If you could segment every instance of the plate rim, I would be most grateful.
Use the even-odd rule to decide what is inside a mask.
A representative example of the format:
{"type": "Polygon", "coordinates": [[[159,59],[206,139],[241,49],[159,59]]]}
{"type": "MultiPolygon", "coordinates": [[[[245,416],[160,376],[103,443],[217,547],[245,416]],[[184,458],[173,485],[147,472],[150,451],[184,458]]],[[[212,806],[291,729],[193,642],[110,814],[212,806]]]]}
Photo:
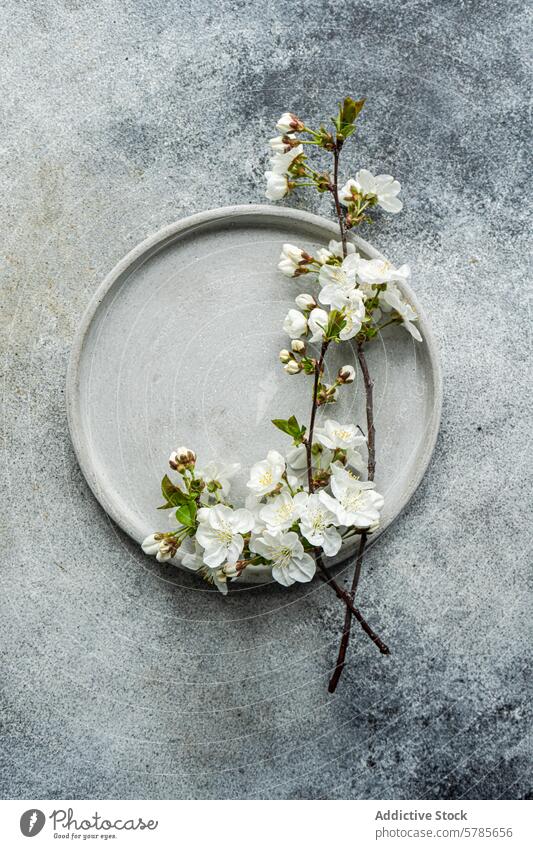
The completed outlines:
{"type": "MultiPolygon", "coordinates": [[[[293,221],[329,231],[332,238],[338,237],[337,224],[319,215],[290,207],[276,207],[266,204],[242,204],[210,209],[180,219],[155,231],[128,252],[107,274],[89,300],[73,339],[66,374],[66,408],[68,428],[76,459],[84,477],[95,498],[106,513],[131,539],[141,542],[133,520],[129,518],[127,510],[122,512],[108,496],[96,474],[79,407],[79,368],[85,338],[101,303],[121,276],[142,259],[147,260],[181,235],[198,226],[229,218],[256,217],[293,221]]],[[[434,401],[427,435],[412,478],[405,487],[396,512],[372,537],[373,542],[384,533],[401,515],[423,480],[433,455],[440,427],[443,399],[443,380],[437,341],[427,316],[410,285],[402,282],[400,286],[418,314],[430,360],[434,401]]],[[[347,238],[371,258],[386,258],[373,245],[358,235],[349,233],[347,238]]],[[[268,573],[267,567],[261,567],[249,577],[248,583],[262,581],[268,573]]],[[[336,561],[336,567],[352,555],[348,544],[343,558],[336,561]]]]}

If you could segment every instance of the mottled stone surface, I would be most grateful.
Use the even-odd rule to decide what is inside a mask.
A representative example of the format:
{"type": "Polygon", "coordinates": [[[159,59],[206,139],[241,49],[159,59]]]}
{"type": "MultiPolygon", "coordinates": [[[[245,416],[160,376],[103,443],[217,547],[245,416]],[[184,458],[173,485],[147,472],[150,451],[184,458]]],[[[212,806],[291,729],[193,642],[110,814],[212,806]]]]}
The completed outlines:
{"type": "Polygon", "coordinates": [[[526,641],[531,639],[528,594],[527,498],[531,475],[527,397],[531,384],[524,256],[527,250],[525,61],[530,42],[524,5],[513,0],[463,2],[275,0],[268,3],[149,0],[28,2],[2,4],[2,345],[5,350],[1,618],[1,793],[3,797],[520,798],[530,793],[526,641]],[[105,272],[143,237],[176,218],[204,208],[263,199],[261,148],[279,112],[288,106],[314,120],[331,112],[333,102],[347,91],[368,97],[369,105],[353,148],[353,162],[396,174],[404,186],[405,213],[382,218],[368,235],[391,259],[412,261],[415,283],[441,343],[445,385],[443,425],[433,463],[411,506],[369,554],[360,590],[366,613],[394,649],[387,659],[356,632],[348,668],[337,696],[327,696],[326,684],[337,646],[341,615],[334,595],[324,586],[243,591],[223,602],[190,577],[161,568],[146,557],[108,520],[88,490],[72,454],[65,417],[64,386],[69,347],[81,314],[105,272]]]}

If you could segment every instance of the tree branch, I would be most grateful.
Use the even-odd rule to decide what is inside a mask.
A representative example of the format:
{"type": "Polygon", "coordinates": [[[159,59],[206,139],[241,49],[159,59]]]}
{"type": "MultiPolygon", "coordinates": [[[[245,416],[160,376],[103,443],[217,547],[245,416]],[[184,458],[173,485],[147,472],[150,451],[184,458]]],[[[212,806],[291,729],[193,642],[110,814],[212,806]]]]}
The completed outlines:
{"type": "Polygon", "coordinates": [[[339,585],[324,564],[321,556],[318,552],[316,556],[316,561],[320,571],[322,580],[332,588],[338,597],[343,601],[347,608],[346,612],[350,614],[350,623],[352,614],[360,624],[362,629],[378,648],[382,654],[386,655],[390,654],[389,648],[373,630],[368,624],[360,612],[354,605],[352,600],[350,594],[339,585]]]}
{"type": "Polygon", "coordinates": [[[339,227],[342,245],[343,257],[347,257],[347,245],[346,236],[343,213],[338,194],[338,176],[339,158],[342,147],[342,142],[337,140],[333,153],[334,161],[333,183],[329,188],[333,196],[339,227]]]}
{"type": "Polygon", "coordinates": [[[317,408],[317,402],[318,388],[322,371],[325,356],[329,343],[328,341],[323,341],[321,350],[320,357],[315,369],[312,407],[311,412],[309,428],[306,440],[307,468],[309,494],[313,493],[313,478],[312,455],[312,449],[314,428],[317,408]]]}
{"type": "Polygon", "coordinates": [[[368,480],[373,481],[375,477],[375,467],[376,463],[375,454],[375,431],[373,407],[373,382],[370,376],[364,352],[364,344],[358,341],[357,350],[357,355],[364,382],[366,401],[367,435],[368,461],[368,480]]]}
{"type": "MultiPolygon", "coordinates": [[[[366,406],[368,462],[368,480],[373,482],[375,475],[375,430],[373,408],[373,382],[370,376],[365,356],[362,342],[357,343],[357,354],[365,388],[366,406]]],[[[345,613],[344,626],[335,669],[328,686],[328,690],[331,694],[335,691],[344,668],[346,654],[349,642],[353,612],[348,606],[345,613]]],[[[367,533],[361,535],[352,583],[349,596],[353,605],[360,577],[367,538],[367,533]]]]}

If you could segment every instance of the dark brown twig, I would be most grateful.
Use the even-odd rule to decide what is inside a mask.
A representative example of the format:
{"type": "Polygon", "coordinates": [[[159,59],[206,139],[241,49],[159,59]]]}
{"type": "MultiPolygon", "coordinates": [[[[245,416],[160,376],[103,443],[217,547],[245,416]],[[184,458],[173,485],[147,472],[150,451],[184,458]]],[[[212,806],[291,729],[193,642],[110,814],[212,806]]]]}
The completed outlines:
{"type": "Polygon", "coordinates": [[[333,196],[337,216],[338,220],[343,252],[343,257],[347,257],[347,245],[343,214],[338,193],[338,177],[339,157],[343,142],[337,141],[333,153],[334,160],[333,183],[329,188],[333,196]]]}
{"type": "Polygon", "coordinates": [[[312,452],[313,435],[317,408],[317,401],[318,389],[323,366],[324,359],[329,343],[328,341],[323,341],[321,350],[320,357],[315,368],[313,396],[310,422],[306,440],[307,469],[309,494],[314,491],[313,481],[312,452]]]}
{"type": "Polygon", "coordinates": [[[321,573],[322,580],[333,588],[336,594],[345,604],[348,612],[356,618],[362,629],[378,648],[382,654],[386,655],[390,654],[389,648],[373,630],[368,624],[360,612],[354,605],[349,593],[338,584],[324,564],[321,555],[317,553],[316,558],[317,565],[321,573]]]}
{"type": "MultiPolygon", "coordinates": [[[[368,480],[373,482],[375,474],[375,431],[373,409],[373,383],[371,379],[363,348],[363,343],[359,342],[357,348],[357,354],[365,388],[367,427],[368,469],[368,480]]],[[[328,686],[328,690],[331,694],[335,691],[344,668],[346,655],[350,637],[352,617],[352,610],[348,606],[345,613],[344,626],[335,669],[328,686]]],[[[352,583],[349,595],[353,605],[360,577],[364,553],[367,540],[367,533],[362,533],[360,540],[352,583]]]]}
{"type": "Polygon", "coordinates": [[[373,481],[375,477],[375,467],[376,463],[375,456],[375,430],[373,408],[373,382],[370,376],[365,356],[363,343],[359,342],[357,346],[357,352],[358,360],[363,377],[366,401],[367,435],[368,461],[368,480],[373,481]]]}

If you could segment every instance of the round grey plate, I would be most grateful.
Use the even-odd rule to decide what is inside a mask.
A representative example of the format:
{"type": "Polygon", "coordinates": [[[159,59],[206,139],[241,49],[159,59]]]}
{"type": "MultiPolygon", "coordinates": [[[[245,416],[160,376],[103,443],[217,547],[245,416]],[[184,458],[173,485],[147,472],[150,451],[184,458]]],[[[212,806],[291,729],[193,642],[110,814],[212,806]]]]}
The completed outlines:
{"type": "MultiPolygon", "coordinates": [[[[272,426],[269,419],[295,416],[306,423],[310,407],[310,380],[302,375],[288,377],[278,361],[278,351],[290,342],[282,329],[283,319],[298,293],[316,290],[309,278],[286,279],[276,268],[282,244],[289,241],[312,252],[338,235],[334,223],[298,210],[261,206],[238,206],[200,213],[168,226],[131,251],[104,280],[87,308],[73,346],[67,378],[67,404],[70,433],[79,464],[97,500],[118,525],[139,543],[152,531],[170,528],[168,513],[156,509],[161,500],[160,479],[168,468],[168,455],[181,444],[195,449],[201,463],[218,458],[243,464],[233,487],[233,502],[245,499],[248,468],[271,448],[286,451],[290,439],[272,426]]],[[[374,378],[377,443],[376,485],[385,498],[380,533],[395,519],[419,485],[432,455],[438,430],[442,396],[441,377],[434,337],[411,289],[403,289],[420,316],[419,325],[424,341],[417,344],[402,327],[387,328],[380,340],[369,345],[369,367],[374,378]]],[[[359,374],[357,382],[343,389],[340,402],[319,411],[319,416],[357,422],[365,431],[364,394],[359,374]]],[[[347,342],[328,354],[326,379],[345,363],[356,364],[354,348],[347,342]]],[[[369,257],[382,256],[371,245],[354,236],[358,251],[369,257]]],[[[268,579],[265,567],[259,567],[248,579],[268,579]]],[[[347,547],[337,561],[352,552],[347,547]]]]}

